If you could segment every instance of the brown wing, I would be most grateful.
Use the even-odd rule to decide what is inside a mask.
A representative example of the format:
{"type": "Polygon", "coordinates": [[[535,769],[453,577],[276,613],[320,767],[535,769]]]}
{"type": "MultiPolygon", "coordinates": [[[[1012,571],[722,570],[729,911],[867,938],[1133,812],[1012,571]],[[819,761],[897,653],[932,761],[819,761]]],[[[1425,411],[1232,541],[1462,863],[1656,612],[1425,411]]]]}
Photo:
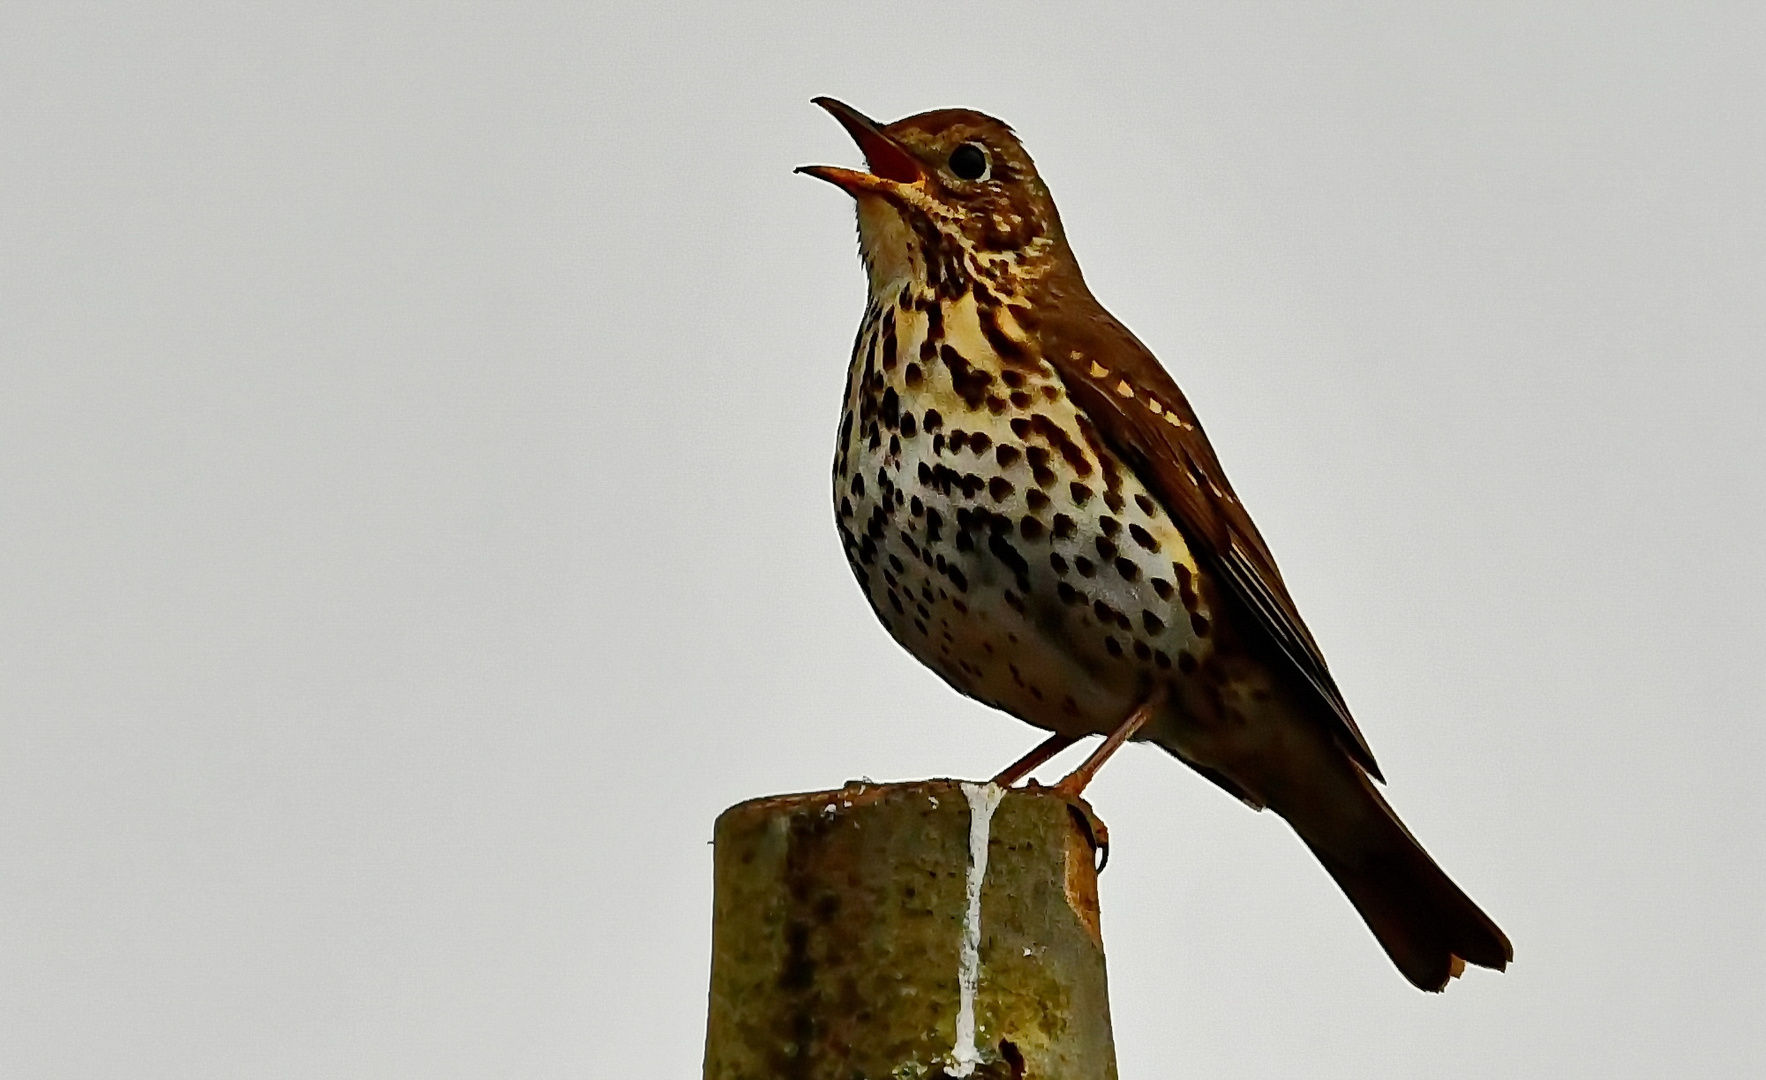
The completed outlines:
{"type": "Polygon", "coordinates": [[[1288,593],[1266,543],[1236,497],[1185,397],[1154,356],[1122,325],[1095,303],[1075,304],[1070,300],[1060,308],[1083,310],[1042,320],[1036,330],[1048,361],[1056,368],[1077,404],[1094,420],[1103,439],[1165,504],[1201,559],[1320,699],[1346,752],[1374,778],[1383,780],[1370,748],[1358,729],[1318,647],[1288,593]]]}

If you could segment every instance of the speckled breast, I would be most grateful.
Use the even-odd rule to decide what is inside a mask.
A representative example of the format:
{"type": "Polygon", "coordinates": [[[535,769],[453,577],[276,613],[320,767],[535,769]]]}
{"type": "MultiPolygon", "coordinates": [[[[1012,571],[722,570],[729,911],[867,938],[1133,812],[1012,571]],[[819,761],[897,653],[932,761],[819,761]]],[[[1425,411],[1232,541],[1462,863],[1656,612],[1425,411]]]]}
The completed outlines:
{"type": "Polygon", "coordinates": [[[855,342],[832,474],[837,521],[850,565],[879,619],[900,644],[959,690],[1041,727],[1073,734],[1109,731],[1140,701],[1167,683],[1175,691],[1211,648],[1210,613],[1198,594],[1195,559],[1164,508],[1102,442],[1068,396],[1059,377],[1008,315],[979,309],[972,294],[941,301],[908,286],[892,297],[871,300],[855,342]]]}

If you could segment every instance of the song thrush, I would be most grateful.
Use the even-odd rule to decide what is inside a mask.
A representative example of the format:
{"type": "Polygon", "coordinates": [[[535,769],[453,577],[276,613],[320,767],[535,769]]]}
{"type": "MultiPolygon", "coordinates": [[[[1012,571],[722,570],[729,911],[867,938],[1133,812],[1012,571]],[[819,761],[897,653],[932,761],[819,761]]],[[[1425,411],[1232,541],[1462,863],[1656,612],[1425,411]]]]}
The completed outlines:
{"type": "MultiPolygon", "coordinates": [[[[1049,192],[1011,129],[973,110],[935,110],[882,126],[836,100],[816,98],[857,140],[870,172],[815,165],[801,169],[854,195],[870,298],[853,349],[833,469],[837,525],[858,583],[891,636],[958,690],[1055,734],[998,779],[1010,783],[1065,744],[1092,733],[1150,740],[1253,808],[1268,807],[1287,820],[1337,881],[1402,973],[1420,989],[1438,991],[1469,962],[1501,970],[1513,956],[1507,937],[1426,855],[1370,781],[1383,778],[1257,529],[1237,498],[1186,399],[1156,359],[1087,289],[1049,192]]],[[[1096,755],[1070,789],[1081,787],[1102,758],[1096,755]]]]}

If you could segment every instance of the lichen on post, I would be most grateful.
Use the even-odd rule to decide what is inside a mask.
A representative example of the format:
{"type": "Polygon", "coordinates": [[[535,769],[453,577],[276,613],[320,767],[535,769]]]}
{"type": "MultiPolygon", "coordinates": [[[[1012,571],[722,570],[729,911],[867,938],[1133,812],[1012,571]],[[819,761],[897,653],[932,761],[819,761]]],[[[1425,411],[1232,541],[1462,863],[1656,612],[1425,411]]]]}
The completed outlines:
{"type": "Polygon", "coordinates": [[[752,800],[728,809],[716,822],[711,988],[704,1075],[709,1080],[905,1080],[946,1077],[1105,1080],[1116,1076],[1099,920],[1091,830],[1071,803],[1042,787],[1010,790],[940,780],[905,784],[851,784],[840,790],[752,800]]]}

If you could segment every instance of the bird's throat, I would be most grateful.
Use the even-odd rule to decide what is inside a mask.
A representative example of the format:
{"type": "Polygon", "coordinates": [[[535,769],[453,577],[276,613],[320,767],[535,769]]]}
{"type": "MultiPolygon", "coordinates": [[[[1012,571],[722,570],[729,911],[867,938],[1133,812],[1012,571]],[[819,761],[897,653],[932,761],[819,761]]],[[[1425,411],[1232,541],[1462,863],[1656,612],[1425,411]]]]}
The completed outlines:
{"type": "Polygon", "coordinates": [[[921,292],[926,282],[926,265],[920,239],[896,206],[882,196],[863,194],[857,198],[858,227],[861,253],[867,272],[872,297],[897,294],[905,287],[921,292]]]}

